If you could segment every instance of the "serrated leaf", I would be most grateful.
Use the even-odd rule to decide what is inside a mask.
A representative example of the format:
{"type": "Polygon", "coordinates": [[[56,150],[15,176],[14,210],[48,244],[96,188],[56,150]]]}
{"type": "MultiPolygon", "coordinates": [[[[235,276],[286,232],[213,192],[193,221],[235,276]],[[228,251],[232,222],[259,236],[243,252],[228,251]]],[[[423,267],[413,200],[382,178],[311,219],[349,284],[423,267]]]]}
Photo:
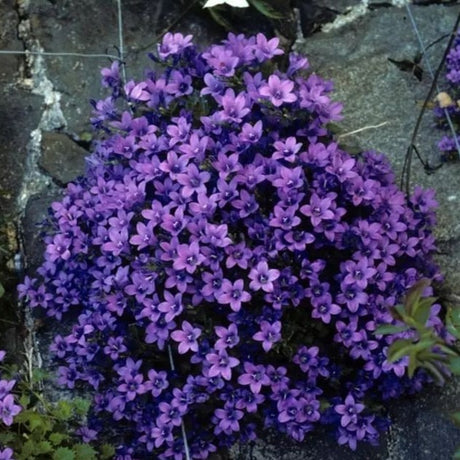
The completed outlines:
{"type": "Polygon", "coordinates": [[[20,405],[24,408],[28,407],[30,403],[30,398],[28,395],[24,394],[22,394],[18,401],[20,405]]]}
{"type": "Polygon", "coordinates": [[[50,420],[42,414],[29,410],[19,413],[16,419],[19,422],[26,424],[30,432],[34,432],[37,431],[41,433],[45,433],[52,430],[52,424],[50,420]]]}
{"type": "Polygon", "coordinates": [[[380,326],[376,329],[375,334],[380,335],[395,334],[407,331],[410,328],[407,326],[385,325],[381,325],[383,326],[380,326]]]}
{"type": "Polygon", "coordinates": [[[32,375],[32,383],[36,383],[41,382],[46,379],[49,375],[49,373],[43,369],[41,368],[35,368],[32,375]]]}
{"type": "Polygon", "coordinates": [[[72,403],[66,400],[60,400],[57,404],[53,412],[56,417],[60,420],[64,421],[69,420],[72,416],[73,414],[72,403]]]}
{"type": "Polygon", "coordinates": [[[89,400],[81,398],[75,398],[73,401],[73,406],[76,414],[82,417],[86,416],[90,407],[91,403],[89,400]]]}
{"type": "Polygon", "coordinates": [[[61,433],[60,433],[55,432],[51,433],[49,437],[49,441],[55,446],[59,446],[61,443],[69,438],[69,435],[61,433]]]}
{"type": "Polygon", "coordinates": [[[100,456],[101,460],[105,460],[110,459],[115,455],[115,449],[112,445],[108,444],[103,444],[100,448],[100,456]]]}
{"type": "Polygon", "coordinates": [[[49,453],[53,451],[53,447],[51,443],[47,441],[40,441],[36,446],[36,454],[45,454],[49,453]]]}
{"type": "Polygon", "coordinates": [[[260,13],[269,18],[274,19],[282,19],[285,15],[279,11],[274,8],[273,7],[268,0],[248,0],[251,5],[257,9],[260,13]]]}
{"type": "Polygon", "coordinates": [[[81,443],[83,444],[78,444],[73,447],[74,450],[76,455],[76,460],[94,460],[98,457],[96,452],[90,445],[81,443]]]}
{"type": "Polygon", "coordinates": [[[71,449],[63,447],[59,447],[53,454],[52,459],[55,460],[75,460],[75,454],[71,449]]]}
{"type": "Polygon", "coordinates": [[[12,432],[8,431],[10,432],[0,432],[0,444],[7,445],[11,443],[11,442],[15,437],[15,436],[12,432]]]}
{"type": "Polygon", "coordinates": [[[21,446],[21,448],[19,452],[15,452],[15,457],[19,460],[25,460],[34,459],[36,458],[35,454],[36,450],[36,443],[32,440],[26,440],[21,446]]]}

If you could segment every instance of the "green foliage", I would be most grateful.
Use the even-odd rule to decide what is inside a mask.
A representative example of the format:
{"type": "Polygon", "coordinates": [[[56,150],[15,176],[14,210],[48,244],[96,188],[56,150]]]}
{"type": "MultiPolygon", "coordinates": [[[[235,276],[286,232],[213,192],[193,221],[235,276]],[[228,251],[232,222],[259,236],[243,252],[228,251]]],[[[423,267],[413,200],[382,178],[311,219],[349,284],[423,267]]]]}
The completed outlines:
{"type": "Polygon", "coordinates": [[[82,441],[74,435],[76,429],[85,424],[87,415],[90,405],[89,401],[82,398],[62,399],[57,402],[48,402],[40,390],[48,378],[44,372],[38,369],[31,373],[27,372],[20,372],[12,366],[3,368],[2,378],[14,376],[17,382],[14,388],[15,398],[23,409],[14,419],[14,423],[10,426],[0,425],[0,447],[5,446],[13,448],[15,460],[85,460],[108,459],[113,457],[115,450],[111,445],[103,445],[96,448],[82,441]]]}
{"type": "Polygon", "coordinates": [[[394,362],[399,360],[405,356],[409,356],[408,376],[412,377],[418,368],[424,368],[437,379],[440,383],[444,382],[446,376],[450,375],[452,371],[448,368],[454,364],[454,359],[458,356],[458,352],[437,335],[432,327],[426,325],[430,314],[431,308],[436,299],[435,297],[422,297],[423,292],[429,285],[429,280],[421,279],[406,294],[403,304],[396,305],[392,312],[393,316],[401,324],[381,326],[376,330],[376,334],[397,334],[403,332],[410,332],[409,338],[401,338],[392,343],[388,351],[388,360],[394,362]]]}
{"type": "MultiPolygon", "coordinates": [[[[455,343],[448,342],[436,334],[433,327],[427,325],[431,308],[437,298],[431,297],[422,297],[423,292],[429,284],[428,280],[423,279],[418,282],[407,292],[403,304],[396,305],[392,313],[395,319],[402,323],[401,325],[385,325],[378,328],[375,334],[395,334],[412,331],[411,338],[401,338],[392,343],[388,351],[388,360],[394,362],[405,356],[409,356],[408,376],[412,377],[418,368],[423,368],[431,374],[439,383],[443,383],[446,377],[455,376],[460,376],[460,305],[448,305],[446,315],[446,326],[449,333],[456,339],[455,343]]],[[[460,411],[451,415],[453,422],[460,427],[460,411]]],[[[454,455],[454,460],[460,460],[460,446],[454,455]]]]}
{"type": "Polygon", "coordinates": [[[277,9],[275,5],[276,2],[268,0],[248,0],[248,2],[262,14],[267,17],[273,19],[282,19],[285,15],[277,9]]]}

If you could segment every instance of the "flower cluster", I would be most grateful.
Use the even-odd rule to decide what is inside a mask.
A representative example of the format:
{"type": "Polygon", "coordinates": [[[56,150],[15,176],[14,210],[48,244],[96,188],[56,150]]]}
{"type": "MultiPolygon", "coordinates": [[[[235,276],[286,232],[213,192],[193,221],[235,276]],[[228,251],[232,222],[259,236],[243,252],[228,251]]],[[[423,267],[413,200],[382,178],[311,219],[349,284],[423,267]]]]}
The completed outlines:
{"type": "MultiPolygon", "coordinates": [[[[0,379],[0,421],[7,427],[12,426],[14,417],[21,411],[21,407],[15,403],[14,395],[11,392],[16,383],[16,380],[0,379]]],[[[13,449],[0,445],[0,460],[8,460],[12,459],[13,453],[13,449]]],[[[5,359],[5,351],[0,351],[0,363],[5,359]]]]}
{"type": "Polygon", "coordinates": [[[440,93],[436,97],[436,104],[434,110],[437,126],[442,130],[450,133],[450,135],[444,135],[437,145],[441,153],[441,160],[446,161],[459,158],[460,132],[460,31],[459,31],[447,56],[446,63],[446,78],[450,88],[440,93]],[[446,112],[448,113],[456,134],[456,139],[453,135],[447,119],[446,112]]]}
{"type": "MultiPolygon", "coordinates": [[[[378,325],[396,323],[389,311],[419,278],[439,279],[433,260],[434,193],[417,188],[409,199],[398,189],[387,159],[372,151],[353,158],[335,143],[326,125],[341,118],[341,105],[330,98],[332,83],[308,72],[308,60],[292,52],[286,72],[276,70],[273,63],[282,52],[277,39],[229,35],[227,39],[199,54],[189,36],[167,33],[152,58],[156,67],[140,82],[120,80],[117,63],[102,71],[104,85],[112,90],[110,98],[94,103],[93,124],[103,133],[87,163],[87,175],[68,186],[64,198],[52,205],[44,262],[35,279],[25,278],[19,294],[57,320],[66,317],[69,330],[55,337],[51,348],[59,362],[58,381],[69,388],[87,388],[94,392],[92,415],[85,430],[91,437],[112,435],[119,443],[118,458],[182,459],[189,447],[191,458],[204,459],[217,449],[255,438],[265,426],[301,440],[318,425],[327,425],[340,443],[355,449],[358,441],[375,443],[387,423],[375,409],[374,402],[417,390],[427,378],[419,371],[412,380],[406,376],[407,361],[389,362],[385,354],[396,336],[374,334],[378,325]]],[[[443,328],[434,307],[429,319],[442,334],[443,328]]]]}

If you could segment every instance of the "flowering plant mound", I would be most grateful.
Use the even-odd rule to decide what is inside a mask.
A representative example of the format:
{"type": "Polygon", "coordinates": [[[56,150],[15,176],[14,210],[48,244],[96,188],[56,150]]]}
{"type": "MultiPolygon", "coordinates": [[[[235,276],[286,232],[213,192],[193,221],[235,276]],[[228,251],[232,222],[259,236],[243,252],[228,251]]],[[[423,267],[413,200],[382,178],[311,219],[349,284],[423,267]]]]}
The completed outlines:
{"type": "Polygon", "coordinates": [[[441,130],[450,132],[451,130],[446,115],[446,111],[448,112],[456,134],[456,139],[451,135],[444,135],[437,145],[441,153],[441,160],[446,161],[454,159],[458,159],[459,154],[457,145],[460,145],[460,30],[455,39],[447,56],[446,63],[446,79],[449,85],[448,89],[438,94],[436,98],[436,104],[434,110],[437,125],[441,130]]]}
{"type": "MultiPolygon", "coordinates": [[[[375,443],[387,423],[378,413],[374,402],[417,390],[428,377],[419,370],[411,380],[406,376],[407,359],[391,362],[386,359],[387,347],[402,334],[381,335],[373,333],[381,324],[398,324],[389,311],[419,278],[439,279],[433,260],[434,194],[417,188],[408,200],[395,184],[389,164],[382,155],[370,151],[354,158],[339,148],[327,130],[327,122],[340,119],[341,104],[330,101],[331,83],[313,74],[302,76],[308,68],[308,60],[292,52],[286,74],[274,69],[273,60],[282,53],[277,38],[230,36],[199,54],[189,36],[167,33],[153,58],[158,70],[148,72],[144,81],[121,83],[117,63],[102,71],[103,85],[112,89],[111,97],[96,103],[93,122],[104,134],[90,157],[86,176],[68,186],[63,200],[53,204],[44,262],[36,279],[27,279],[19,290],[32,307],[42,307],[48,316],[61,320],[66,314],[72,330],[55,337],[51,348],[60,362],[59,382],[69,388],[84,387],[94,392],[93,416],[88,419],[87,438],[96,437],[106,423],[117,441],[120,458],[185,458],[186,449],[192,458],[204,459],[219,447],[255,438],[263,427],[270,427],[300,441],[318,425],[327,425],[341,443],[355,449],[358,441],[375,443]]],[[[441,335],[444,330],[435,304],[427,320],[441,335]]]]}

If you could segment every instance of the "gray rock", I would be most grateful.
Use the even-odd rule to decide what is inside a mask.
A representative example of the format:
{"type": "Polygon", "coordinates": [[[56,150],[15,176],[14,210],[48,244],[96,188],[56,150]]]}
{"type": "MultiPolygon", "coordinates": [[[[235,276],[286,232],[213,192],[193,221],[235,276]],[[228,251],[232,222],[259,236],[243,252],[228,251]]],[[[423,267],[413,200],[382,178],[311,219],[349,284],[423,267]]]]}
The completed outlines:
{"type": "Polygon", "coordinates": [[[39,166],[43,169],[60,185],[65,184],[73,180],[78,176],[83,174],[85,169],[85,157],[90,153],[71,139],[66,134],[51,132],[42,132],[42,153],[39,162],[39,166]]]}
{"type": "Polygon", "coordinates": [[[43,261],[43,254],[45,249],[45,245],[43,239],[43,233],[45,229],[43,225],[49,215],[48,211],[52,203],[60,199],[60,194],[52,190],[45,190],[42,194],[32,197],[28,202],[25,211],[22,223],[23,230],[24,252],[26,256],[26,265],[31,274],[43,261]]]}
{"type": "MultiPolygon", "coordinates": [[[[2,54],[0,58],[0,162],[2,166],[0,173],[0,208],[4,214],[15,213],[15,203],[20,189],[19,185],[22,179],[25,168],[27,153],[26,149],[30,131],[37,126],[39,118],[40,99],[32,95],[25,89],[18,87],[17,82],[20,76],[20,68],[22,61],[22,57],[14,55],[2,54]]],[[[0,3],[0,50],[18,51],[22,50],[22,44],[17,38],[17,32],[18,18],[14,10],[14,0],[7,0],[0,3]]]]}

